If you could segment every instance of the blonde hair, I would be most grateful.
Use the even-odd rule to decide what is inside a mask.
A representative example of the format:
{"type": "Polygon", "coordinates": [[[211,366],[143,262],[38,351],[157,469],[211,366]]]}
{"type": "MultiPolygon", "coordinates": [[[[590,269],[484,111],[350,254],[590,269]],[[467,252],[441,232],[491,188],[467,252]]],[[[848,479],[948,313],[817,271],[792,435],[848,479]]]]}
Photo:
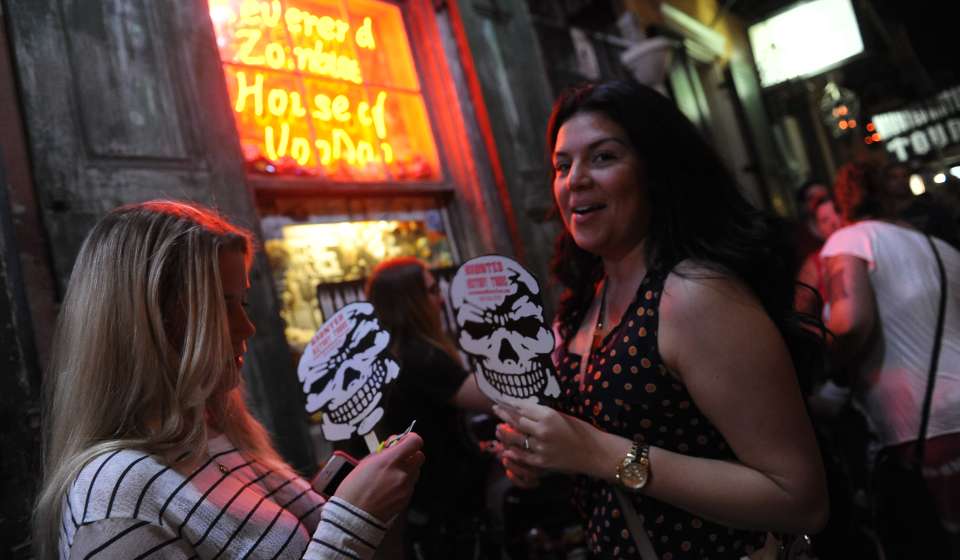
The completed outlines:
{"type": "Polygon", "coordinates": [[[182,465],[196,465],[207,454],[208,423],[228,436],[236,446],[273,468],[289,469],[273,449],[265,429],[252,417],[244,403],[240,373],[235,365],[219,270],[219,255],[222,250],[242,251],[248,268],[254,251],[252,234],[233,225],[212,210],[190,203],[159,200],[118,208],[97,223],[84,242],[74,266],[58,322],[46,389],[44,481],[35,512],[35,537],[41,558],[55,557],[62,510],[62,500],[79,471],[94,457],[115,449],[134,448],[156,455],[170,465],[183,453],[182,465]]]}

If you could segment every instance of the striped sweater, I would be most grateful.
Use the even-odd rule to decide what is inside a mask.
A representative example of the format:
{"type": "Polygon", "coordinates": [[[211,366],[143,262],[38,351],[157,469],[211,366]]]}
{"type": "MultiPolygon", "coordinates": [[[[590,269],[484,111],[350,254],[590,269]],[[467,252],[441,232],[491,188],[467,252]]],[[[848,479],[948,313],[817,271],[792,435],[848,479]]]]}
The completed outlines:
{"type": "Polygon", "coordinates": [[[387,527],[374,517],[336,497],[326,503],[305,480],[290,471],[274,472],[239,452],[223,434],[208,441],[209,459],[195,470],[185,474],[138,450],[126,449],[98,455],[82,469],[64,499],[59,548],[61,558],[202,558],[206,559],[279,558],[370,559],[381,540],[387,527]]]}

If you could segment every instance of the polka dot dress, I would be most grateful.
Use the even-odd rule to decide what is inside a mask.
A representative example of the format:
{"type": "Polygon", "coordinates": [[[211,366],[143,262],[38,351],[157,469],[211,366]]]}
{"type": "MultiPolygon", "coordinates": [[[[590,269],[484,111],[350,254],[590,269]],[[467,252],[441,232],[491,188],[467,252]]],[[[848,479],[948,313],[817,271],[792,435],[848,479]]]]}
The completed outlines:
{"type": "MultiPolygon", "coordinates": [[[[733,454],[722,436],[694,404],[685,386],[669,374],[659,355],[657,341],[659,302],[667,272],[650,271],[643,281],[634,300],[619,323],[604,339],[601,347],[589,357],[582,392],[580,388],[580,356],[567,352],[565,344],[560,351],[558,373],[561,389],[559,408],[565,412],[588,421],[602,430],[679,453],[715,459],[734,459],[733,454]]],[[[732,530],[642,495],[628,494],[631,498],[658,556],[665,560],[685,558],[739,558],[762,546],[766,533],[732,530]]],[[[640,559],[611,484],[586,477],[577,477],[574,499],[586,523],[588,544],[594,558],[640,559]]]]}

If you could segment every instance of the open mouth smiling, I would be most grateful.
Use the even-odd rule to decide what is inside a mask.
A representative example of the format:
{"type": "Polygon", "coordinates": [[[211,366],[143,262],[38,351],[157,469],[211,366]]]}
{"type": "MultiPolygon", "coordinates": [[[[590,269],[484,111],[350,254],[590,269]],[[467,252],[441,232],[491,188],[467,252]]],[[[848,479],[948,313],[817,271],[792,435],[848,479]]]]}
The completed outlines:
{"type": "Polygon", "coordinates": [[[595,204],[592,204],[575,206],[571,208],[572,214],[577,215],[586,215],[594,212],[600,210],[604,209],[608,206],[606,204],[599,203],[595,204]]]}

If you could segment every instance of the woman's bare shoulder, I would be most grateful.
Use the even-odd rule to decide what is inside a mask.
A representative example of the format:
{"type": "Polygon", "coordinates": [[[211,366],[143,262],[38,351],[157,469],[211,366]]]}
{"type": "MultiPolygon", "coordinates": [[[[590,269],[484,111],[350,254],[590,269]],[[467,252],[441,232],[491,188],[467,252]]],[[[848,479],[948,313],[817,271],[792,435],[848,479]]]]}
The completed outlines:
{"type": "Polygon", "coordinates": [[[661,306],[668,315],[672,312],[678,317],[684,317],[690,314],[698,314],[716,307],[724,308],[732,304],[740,306],[745,305],[751,307],[759,306],[759,302],[749,288],[731,272],[722,266],[689,259],[676,265],[666,278],[661,306]]]}

